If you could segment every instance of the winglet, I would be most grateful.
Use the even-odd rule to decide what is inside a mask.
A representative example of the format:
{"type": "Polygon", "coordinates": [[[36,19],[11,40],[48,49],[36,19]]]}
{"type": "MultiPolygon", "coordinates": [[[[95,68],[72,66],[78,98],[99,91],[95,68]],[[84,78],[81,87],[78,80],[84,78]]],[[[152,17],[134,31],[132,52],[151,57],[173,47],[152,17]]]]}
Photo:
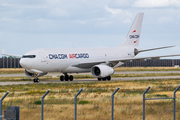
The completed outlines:
{"type": "Polygon", "coordinates": [[[7,54],[3,48],[2,50],[2,55],[6,56],[10,56],[19,58],[23,57],[21,55],[17,55],[7,54]]]}
{"type": "Polygon", "coordinates": [[[2,50],[2,55],[7,53],[5,51],[3,48],[2,50]]]}

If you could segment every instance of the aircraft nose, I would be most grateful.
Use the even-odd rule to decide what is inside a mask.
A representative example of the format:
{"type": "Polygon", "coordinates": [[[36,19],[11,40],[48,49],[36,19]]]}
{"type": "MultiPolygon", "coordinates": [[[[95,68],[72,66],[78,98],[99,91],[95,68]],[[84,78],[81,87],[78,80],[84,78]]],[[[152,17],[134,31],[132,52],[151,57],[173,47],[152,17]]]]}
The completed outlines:
{"type": "Polygon", "coordinates": [[[21,58],[19,62],[22,67],[28,69],[32,66],[31,65],[30,63],[32,63],[27,61],[29,60],[26,60],[22,58],[21,58]]]}

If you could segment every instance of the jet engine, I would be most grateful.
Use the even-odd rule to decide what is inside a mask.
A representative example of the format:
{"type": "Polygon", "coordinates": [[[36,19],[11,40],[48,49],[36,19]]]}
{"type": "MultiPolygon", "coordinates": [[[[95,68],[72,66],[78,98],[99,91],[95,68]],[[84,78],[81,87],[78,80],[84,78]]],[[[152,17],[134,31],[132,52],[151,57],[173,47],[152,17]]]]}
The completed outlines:
{"type": "Polygon", "coordinates": [[[34,73],[28,72],[25,68],[25,75],[28,77],[38,77],[48,74],[46,73],[34,73]]]}
{"type": "Polygon", "coordinates": [[[94,77],[103,78],[111,75],[114,74],[114,69],[113,68],[106,65],[96,65],[92,67],[91,72],[91,73],[94,77]]]}

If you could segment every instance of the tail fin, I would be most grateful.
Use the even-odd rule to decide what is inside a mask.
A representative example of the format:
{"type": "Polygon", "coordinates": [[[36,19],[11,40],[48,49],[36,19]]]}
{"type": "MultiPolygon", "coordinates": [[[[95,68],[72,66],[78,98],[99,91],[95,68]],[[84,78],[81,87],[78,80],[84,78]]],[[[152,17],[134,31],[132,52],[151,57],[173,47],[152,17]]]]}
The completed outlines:
{"type": "Polygon", "coordinates": [[[124,42],[121,46],[131,46],[138,47],[139,43],[141,30],[143,18],[144,13],[138,13],[132,25],[126,38],[124,42]]]}

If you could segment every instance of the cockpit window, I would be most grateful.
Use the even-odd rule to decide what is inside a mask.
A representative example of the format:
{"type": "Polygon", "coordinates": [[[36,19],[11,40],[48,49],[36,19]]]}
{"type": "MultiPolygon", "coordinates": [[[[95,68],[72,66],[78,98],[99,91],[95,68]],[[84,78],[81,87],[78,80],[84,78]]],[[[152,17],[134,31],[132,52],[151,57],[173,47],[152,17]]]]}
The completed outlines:
{"type": "Polygon", "coordinates": [[[35,55],[23,55],[22,58],[35,58],[37,56],[35,55]]]}

